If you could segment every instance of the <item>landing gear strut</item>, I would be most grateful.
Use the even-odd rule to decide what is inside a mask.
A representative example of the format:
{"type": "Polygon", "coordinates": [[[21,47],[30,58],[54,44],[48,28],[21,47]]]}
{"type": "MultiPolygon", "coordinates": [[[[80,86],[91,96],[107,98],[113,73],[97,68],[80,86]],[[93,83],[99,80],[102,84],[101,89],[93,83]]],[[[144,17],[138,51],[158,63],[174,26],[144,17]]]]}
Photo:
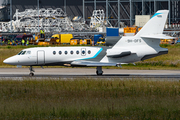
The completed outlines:
{"type": "Polygon", "coordinates": [[[29,75],[30,77],[35,75],[34,74],[33,72],[36,72],[34,71],[32,66],[30,66],[29,71],[30,69],[30,73],[29,75]]]}
{"type": "Polygon", "coordinates": [[[98,75],[102,75],[103,74],[102,67],[103,66],[97,66],[96,71],[97,76],[98,75]]]}

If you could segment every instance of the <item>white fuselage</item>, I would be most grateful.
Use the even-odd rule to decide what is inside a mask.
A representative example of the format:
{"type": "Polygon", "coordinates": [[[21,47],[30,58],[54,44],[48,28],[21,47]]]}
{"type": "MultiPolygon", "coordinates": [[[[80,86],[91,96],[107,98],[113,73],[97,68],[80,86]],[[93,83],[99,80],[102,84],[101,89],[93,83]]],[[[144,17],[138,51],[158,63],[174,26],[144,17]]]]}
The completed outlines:
{"type": "MultiPolygon", "coordinates": [[[[133,40],[132,38],[127,39],[127,37],[124,37],[119,41],[123,43],[122,44],[125,42],[126,43],[125,47],[115,47],[117,46],[111,47],[61,47],[44,47],[32,48],[24,49],[20,55],[16,55],[4,60],[4,64],[5,63],[13,65],[32,66],[46,66],[50,65],[53,66],[58,65],[62,66],[66,64],[71,64],[71,62],[76,61],[92,61],[102,63],[121,63],[119,64],[128,63],[132,63],[138,61],[140,61],[144,56],[158,54],[158,52],[163,51],[167,51],[167,49],[162,48],[158,46],[156,48],[152,48],[146,44],[143,45],[140,41],[135,45],[130,45],[134,42],[128,42],[128,40],[133,40]],[[131,53],[130,54],[123,56],[117,57],[119,58],[110,57],[108,56],[118,55],[122,53],[127,51],[131,53]],[[23,54],[24,50],[26,52],[23,54]],[[128,45],[129,47],[126,46],[128,45]]],[[[120,42],[116,44],[121,44],[120,42]]]]}
{"type": "Polygon", "coordinates": [[[32,48],[21,50],[26,52],[25,54],[16,55],[9,58],[4,61],[6,63],[13,65],[34,65],[32,66],[50,64],[54,65],[62,63],[67,63],[76,60],[80,60],[91,59],[95,57],[99,53],[96,51],[100,51],[101,53],[102,48],[92,47],[41,47],[37,48],[32,48]],[[32,52],[30,53],[32,54],[27,54],[27,52],[28,51],[32,52]]]}

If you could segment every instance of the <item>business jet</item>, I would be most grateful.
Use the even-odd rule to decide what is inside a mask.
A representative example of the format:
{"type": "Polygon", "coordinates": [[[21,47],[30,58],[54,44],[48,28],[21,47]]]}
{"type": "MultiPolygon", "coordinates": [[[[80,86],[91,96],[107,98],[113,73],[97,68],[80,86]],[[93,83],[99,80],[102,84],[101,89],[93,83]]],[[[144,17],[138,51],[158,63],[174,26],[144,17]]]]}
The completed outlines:
{"type": "Polygon", "coordinates": [[[21,51],[16,55],[6,59],[3,62],[7,64],[21,66],[30,66],[29,71],[30,69],[30,76],[33,76],[34,74],[33,66],[76,66],[85,67],[92,66],[96,67],[96,75],[103,75],[102,66],[121,66],[121,64],[126,64],[144,60],[161,55],[168,53],[168,49],[159,47],[160,39],[172,39],[172,37],[164,35],[163,31],[167,18],[169,10],[158,10],[152,17],[135,36],[111,37],[106,37],[106,46],[94,46],[90,47],[86,46],[76,47],[38,47],[25,49],[21,51]]]}

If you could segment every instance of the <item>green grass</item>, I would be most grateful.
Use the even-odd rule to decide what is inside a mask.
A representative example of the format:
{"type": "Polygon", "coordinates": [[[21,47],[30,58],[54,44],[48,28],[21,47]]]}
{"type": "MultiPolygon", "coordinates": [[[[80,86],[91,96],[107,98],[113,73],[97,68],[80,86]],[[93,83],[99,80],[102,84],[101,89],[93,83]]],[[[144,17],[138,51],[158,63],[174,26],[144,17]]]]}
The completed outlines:
{"type": "Polygon", "coordinates": [[[64,80],[60,78],[57,80],[53,80],[49,78],[49,80],[41,79],[43,80],[36,79],[32,80],[27,78],[22,81],[4,80],[0,80],[0,119],[180,119],[180,81],[153,81],[156,79],[152,79],[152,81],[148,81],[145,79],[140,78],[134,79],[124,79],[126,80],[116,79],[107,80],[99,79],[100,80],[83,78],[79,79],[70,79],[64,80]]]}
{"type": "MultiPolygon", "coordinates": [[[[8,45],[4,46],[0,46],[0,49],[17,49],[21,48],[22,49],[36,47],[67,47],[70,45],[64,44],[60,45],[29,45],[27,46],[23,45],[25,46],[20,45],[14,46],[8,45]]],[[[82,46],[91,46],[89,45],[71,45],[71,47],[82,46]]]]}
{"type": "MultiPolygon", "coordinates": [[[[162,45],[161,46],[161,47],[165,47],[169,49],[169,53],[164,55],[159,56],[157,57],[142,61],[134,63],[137,65],[135,66],[132,64],[122,65],[123,69],[143,69],[141,70],[148,69],[146,70],[153,69],[180,69],[180,44],[173,45],[169,45],[166,44],[162,45]]],[[[18,53],[19,52],[23,49],[33,47],[41,47],[39,46],[1,46],[0,49],[0,67],[17,67],[15,66],[8,65],[3,63],[3,60],[18,53]]],[[[110,68],[119,69],[121,68],[115,67],[103,67],[108,69],[110,68]]]]}
{"type": "Polygon", "coordinates": [[[22,49],[34,47],[43,47],[45,46],[36,45],[32,45],[24,46],[20,45],[16,46],[6,45],[8,46],[0,46],[0,49],[17,49],[21,48],[22,49]]]}

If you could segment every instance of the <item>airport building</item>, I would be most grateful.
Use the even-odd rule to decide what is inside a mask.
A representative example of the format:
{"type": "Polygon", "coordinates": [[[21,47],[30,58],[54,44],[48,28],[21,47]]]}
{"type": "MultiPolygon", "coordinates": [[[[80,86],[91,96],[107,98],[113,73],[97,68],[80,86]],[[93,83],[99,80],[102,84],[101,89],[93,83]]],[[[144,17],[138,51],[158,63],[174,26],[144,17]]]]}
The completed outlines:
{"type": "Polygon", "coordinates": [[[120,27],[122,23],[128,26],[131,26],[135,24],[135,15],[152,15],[158,10],[162,9],[166,9],[170,10],[170,12],[168,18],[168,22],[169,24],[174,23],[179,23],[180,21],[180,1],[178,0],[25,0],[27,1],[21,0],[0,0],[1,5],[0,14],[0,21],[10,21],[10,20],[18,8],[19,12],[21,12],[26,10],[27,9],[37,9],[38,4],[39,2],[39,8],[51,8],[53,9],[58,8],[62,8],[67,15],[68,17],[72,18],[75,16],[80,16],[85,19],[88,23],[89,22],[92,15],[93,10],[104,10],[105,14],[105,20],[107,20],[115,27],[120,27]]]}

